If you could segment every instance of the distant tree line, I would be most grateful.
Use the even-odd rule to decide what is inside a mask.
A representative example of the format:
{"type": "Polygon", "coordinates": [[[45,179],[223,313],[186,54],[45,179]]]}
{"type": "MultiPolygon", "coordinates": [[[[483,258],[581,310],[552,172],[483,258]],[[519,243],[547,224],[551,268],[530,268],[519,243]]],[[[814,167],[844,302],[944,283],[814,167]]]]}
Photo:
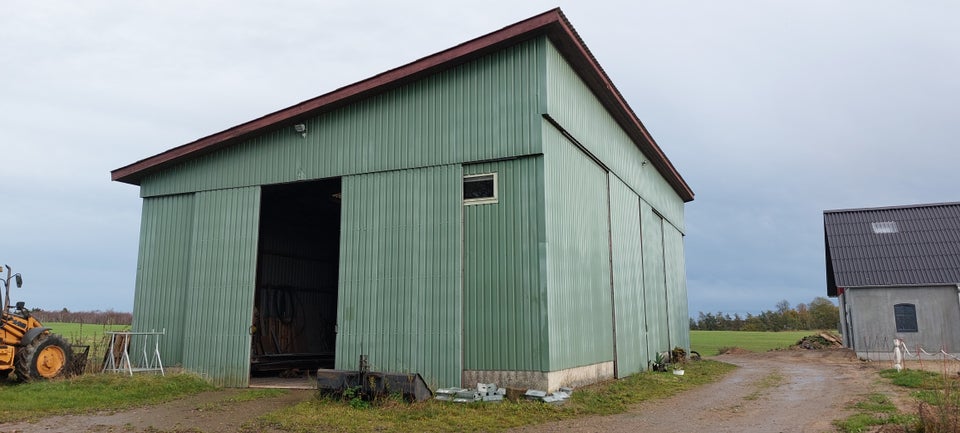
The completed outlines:
{"type": "Polygon", "coordinates": [[[102,311],[98,310],[90,311],[69,311],[66,307],[58,311],[49,311],[41,309],[32,309],[30,313],[42,323],[49,322],[74,323],[105,325],[130,325],[132,322],[132,314],[127,312],[117,312],[112,310],[102,311]]]}
{"type": "Polygon", "coordinates": [[[794,308],[790,308],[789,302],[785,300],[778,302],[774,311],[768,310],[756,315],[748,313],[745,317],[738,314],[708,313],[699,312],[697,319],[690,318],[690,330],[761,331],[810,330],[836,330],[839,323],[839,309],[829,299],[818,297],[808,304],[799,304],[794,308]]]}

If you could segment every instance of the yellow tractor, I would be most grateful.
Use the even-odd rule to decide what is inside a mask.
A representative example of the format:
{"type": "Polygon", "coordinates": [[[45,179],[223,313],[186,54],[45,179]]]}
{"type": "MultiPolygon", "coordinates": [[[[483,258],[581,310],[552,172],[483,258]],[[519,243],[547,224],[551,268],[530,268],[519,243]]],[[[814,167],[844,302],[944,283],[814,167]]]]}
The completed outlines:
{"type": "Polygon", "coordinates": [[[10,306],[10,293],[11,279],[15,280],[17,287],[22,287],[22,276],[18,273],[13,275],[11,268],[5,265],[6,277],[0,280],[5,286],[5,296],[3,300],[3,310],[0,316],[0,377],[8,377],[14,370],[19,381],[28,381],[38,379],[52,379],[66,374],[70,368],[73,354],[71,346],[60,336],[50,333],[50,328],[44,327],[25,307],[24,302],[17,302],[13,310],[10,306]]]}

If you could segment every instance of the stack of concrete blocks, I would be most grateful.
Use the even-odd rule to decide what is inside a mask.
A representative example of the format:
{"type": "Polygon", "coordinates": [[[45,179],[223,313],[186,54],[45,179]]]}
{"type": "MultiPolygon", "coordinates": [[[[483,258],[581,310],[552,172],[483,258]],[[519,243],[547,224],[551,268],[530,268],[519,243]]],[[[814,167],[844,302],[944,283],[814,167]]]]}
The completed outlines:
{"type": "Polygon", "coordinates": [[[528,390],[524,395],[526,399],[545,402],[545,403],[560,404],[569,399],[573,392],[573,389],[568,387],[561,387],[559,390],[550,394],[544,391],[536,390],[528,390]]]}
{"type": "Polygon", "coordinates": [[[456,388],[443,388],[435,390],[435,400],[450,401],[458,403],[483,402],[499,402],[503,400],[507,391],[503,388],[498,388],[496,384],[490,383],[486,384],[478,383],[476,389],[456,388]]]}

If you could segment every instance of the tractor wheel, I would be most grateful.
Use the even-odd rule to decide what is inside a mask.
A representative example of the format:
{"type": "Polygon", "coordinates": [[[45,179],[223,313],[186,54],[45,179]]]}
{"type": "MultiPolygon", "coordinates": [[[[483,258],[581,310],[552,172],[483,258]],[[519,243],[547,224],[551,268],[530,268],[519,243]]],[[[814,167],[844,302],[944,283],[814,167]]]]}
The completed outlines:
{"type": "Polygon", "coordinates": [[[68,372],[72,356],[72,348],[58,335],[49,334],[38,337],[17,352],[15,364],[18,379],[22,381],[28,381],[36,379],[50,379],[64,375],[68,372]]]}

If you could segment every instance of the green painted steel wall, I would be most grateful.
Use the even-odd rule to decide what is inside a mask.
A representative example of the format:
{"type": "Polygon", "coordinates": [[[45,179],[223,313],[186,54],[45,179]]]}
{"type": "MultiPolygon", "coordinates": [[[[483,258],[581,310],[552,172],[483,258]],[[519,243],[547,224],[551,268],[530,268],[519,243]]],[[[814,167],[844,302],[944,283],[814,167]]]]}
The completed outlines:
{"type": "Polygon", "coordinates": [[[666,274],[666,282],[669,299],[667,306],[670,326],[670,348],[679,347],[690,350],[689,322],[685,268],[684,245],[683,234],[669,223],[663,224],[664,254],[666,274]]]}
{"type": "Polygon", "coordinates": [[[431,387],[460,385],[461,376],[461,224],[462,168],[458,165],[386,172],[344,177],[342,193],[343,202],[342,215],[336,369],[356,369],[360,354],[367,354],[372,370],[392,372],[420,372],[431,387]]]}
{"type": "Polygon", "coordinates": [[[545,215],[547,242],[546,274],[548,291],[549,339],[550,371],[588,365],[613,360],[613,339],[608,212],[607,173],[545,120],[543,126],[544,139],[545,215]]]}
{"type": "Polygon", "coordinates": [[[189,281],[191,260],[192,230],[194,215],[194,194],[185,194],[144,199],[143,200],[132,331],[166,331],[160,342],[160,349],[163,362],[168,365],[182,364],[184,328],[188,326],[185,320],[186,290],[189,281]]]}
{"type": "Polygon", "coordinates": [[[623,377],[646,369],[648,363],[646,317],[642,248],[642,238],[640,220],[640,206],[639,197],[617,177],[610,175],[610,203],[614,293],[617,376],[623,377]]]}
{"type": "Polygon", "coordinates": [[[665,270],[665,263],[663,253],[663,218],[659,215],[645,202],[641,202],[640,211],[641,220],[643,269],[645,302],[647,322],[647,332],[648,352],[652,359],[657,352],[669,351],[670,347],[668,320],[668,303],[665,270]]]}
{"type": "Polygon", "coordinates": [[[246,386],[248,382],[251,340],[249,330],[252,320],[260,204],[260,188],[252,187],[196,193],[191,262],[186,302],[177,306],[185,310],[183,368],[198,373],[220,386],[246,386]]]}
{"type": "Polygon", "coordinates": [[[643,198],[682,231],[684,224],[684,202],[651,163],[642,163],[649,160],[635,145],[555,48],[551,44],[547,44],[546,54],[547,76],[547,112],[553,118],[578,141],[643,198]]]}
{"type": "Polygon", "coordinates": [[[539,271],[544,257],[539,247],[546,239],[543,209],[543,157],[529,157],[521,159],[463,166],[464,175],[497,172],[499,202],[494,204],[468,205],[463,207],[464,313],[464,370],[545,371],[547,364],[546,317],[543,303],[546,298],[546,288],[539,271]]]}
{"type": "Polygon", "coordinates": [[[370,172],[487,160],[541,153],[539,129],[545,41],[541,38],[522,43],[462,65],[305,121],[308,128],[307,137],[302,137],[291,128],[274,131],[159,172],[144,179],[141,185],[141,195],[145,197],[195,191],[333,177],[370,172]]]}

